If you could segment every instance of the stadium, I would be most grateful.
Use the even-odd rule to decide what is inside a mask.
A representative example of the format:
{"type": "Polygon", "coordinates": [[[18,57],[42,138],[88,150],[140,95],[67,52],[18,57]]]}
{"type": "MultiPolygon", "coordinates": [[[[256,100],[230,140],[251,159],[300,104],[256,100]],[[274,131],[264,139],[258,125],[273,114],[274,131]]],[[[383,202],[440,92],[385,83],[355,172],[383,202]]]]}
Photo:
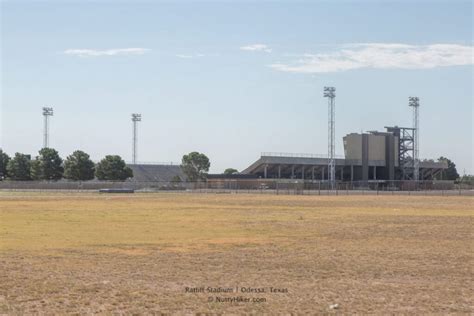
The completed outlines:
{"type": "MultiPolygon", "coordinates": [[[[306,190],[310,193],[315,191],[354,190],[420,191],[427,190],[451,190],[455,188],[453,179],[448,179],[446,175],[449,163],[445,160],[423,159],[419,158],[419,97],[408,97],[408,105],[413,111],[412,115],[413,123],[412,127],[385,126],[385,131],[370,131],[358,133],[350,133],[342,137],[344,156],[337,156],[335,148],[335,87],[324,87],[324,95],[328,100],[328,154],[310,154],[263,152],[260,157],[239,172],[212,174],[204,173],[202,178],[192,180],[179,163],[162,164],[150,163],[139,163],[138,158],[138,124],[142,119],[142,114],[132,112],[132,161],[126,165],[133,171],[131,175],[119,181],[95,177],[85,181],[72,181],[68,179],[62,179],[35,181],[0,181],[0,189],[62,189],[95,190],[123,189],[125,193],[131,190],[145,190],[149,191],[166,190],[222,189],[245,190],[279,189],[293,189],[297,191],[306,190]]],[[[44,122],[43,139],[43,148],[49,148],[49,120],[53,113],[53,107],[43,107],[44,122]]]]}
{"type": "MultiPolygon", "coordinates": [[[[328,155],[280,153],[263,152],[259,159],[237,174],[211,174],[206,177],[212,187],[257,188],[262,184],[266,187],[277,187],[278,181],[290,179],[308,183],[317,181],[319,190],[323,182],[325,189],[337,189],[340,184],[351,183],[351,188],[357,187],[368,188],[370,184],[376,184],[377,191],[380,187],[419,189],[419,183],[423,183],[425,188],[446,187],[447,182],[443,183],[443,171],[448,168],[447,162],[419,158],[419,97],[409,97],[408,105],[413,111],[413,127],[386,126],[384,131],[369,131],[365,133],[350,133],[343,137],[344,156],[340,157],[335,155],[335,87],[324,87],[324,97],[328,98],[328,155]],[[253,179],[273,180],[277,182],[253,183],[248,181],[253,179]]],[[[143,179],[159,181],[159,179],[168,181],[177,177],[184,179],[182,172],[179,168],[170,166],[148,166],[132,164],[131,167],[136,175],[133,180],[138,181],[143,179]]],[[[133,114],[133,156],[135,162],[136,152],[136,114],[133,114]]]]}
{"type": "MultiPolygon", "coordinates": [[[[380,132],[374,131],[362,134],[352,133],[347,135],[343,138],[344,146],[344,157],[336,158],[336,178],[340,181],[380,181],[413,180],[413,163],[412,146],[413,140],[411,136],[405,138],[407,128],[393,127],[387,127],[387,132],[380,132]]],[[[241,173],[255,176],[259,178],[294,179],[311,180],[328,180],[328,158],[322,155],[273,153],[262,153],[261,157],[241,173]]],[[[437,162],[425,160],[419,163],[420,180],[433,180],[438,174],[442,176],[442,171],[447,168],[446,162],[437,162]]]]}
{"type": "MultiPolygon", "coordinates": [[[[344,156],[335,158],[335,177],[337,183],[356,183],[366,187],[374,183],[387,186],[398,186],[409,183],[414,180],[414,145],[413,128],[393,126],[395,127],[387,127],[385,132],[372,131],[365,133],[352,133],[343,137],[344,151],[344,156]]],[[[309,183],[327,183],[329,179],[328,170],[328,156],[326,155],[263,152],[259,158],[239,173],[230,175],[222,174],[209,174],[207,179],[210,184],[221,183],[227,181],[233,183],[239,182],[242,187],[252,179],[282,181],[291,179],[309,183]]],[[[186,179],[179,165],[129,164],[134,173],[133,182],[169,182],[177,176],[186,179]]],[[[432,159],[424,159],[419,161],[419,176],[418,181],[433,184],[434,182],[446,184],[450,182],[443,179],[443,173],[448,167],[447,163],[443,161],[436,162],[432,159]]]]}

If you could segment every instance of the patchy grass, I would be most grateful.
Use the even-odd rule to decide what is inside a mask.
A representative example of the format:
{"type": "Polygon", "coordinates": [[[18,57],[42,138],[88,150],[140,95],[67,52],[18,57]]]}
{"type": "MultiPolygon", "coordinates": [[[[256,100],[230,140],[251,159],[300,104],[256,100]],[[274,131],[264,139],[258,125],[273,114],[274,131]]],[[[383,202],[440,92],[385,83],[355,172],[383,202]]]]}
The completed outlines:
{"type": "Polygon", "coordinates": [[[0,279],[5,281],[0,282],[0,313],[144,313],[163,312],[174,313],[221,312],[240,313],[327,312],[392,313],[472,313],[472,239],[473,197],[371,196],[298,196],[187,194],[142,194],[126,195],[18,193],[0,193],[0,279]],[[222,297],[240,296],[263,299],[265,302],[231,303],[208,302],[209,293],[185,293],[185,287],[242,287],[265,288],[265,293],[245,293],[221,294],[222,297]],[[285,293],[269,293],[269,287],[286,288],[285,293]],[[329,305],[338,303],[340,308],[331,311],[329,305]]]}

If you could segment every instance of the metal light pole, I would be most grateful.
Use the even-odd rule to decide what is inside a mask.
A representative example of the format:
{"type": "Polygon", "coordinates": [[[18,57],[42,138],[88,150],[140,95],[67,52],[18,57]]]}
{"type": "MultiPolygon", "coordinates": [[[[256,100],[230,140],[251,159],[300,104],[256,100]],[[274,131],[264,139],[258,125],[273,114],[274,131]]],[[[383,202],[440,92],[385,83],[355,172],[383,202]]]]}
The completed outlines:
{"type": "Polygon", "coordinates": [[[335,87],[324,87],[324,97],[328,97],[328,179],[331,184],[331,189],[335,189],[335,87]]]}
{"type": "Polygon", "coordinates": [[[44,122],[43,142],[43,148],[48,148],[49,146],[49,117],[52,116],[53,116],[53,108],[51,107],[43,107],[42,110],[43,110],[44,122]]]}
{"type": "Polygon", "coordinates": [[[137,163],[137,139],[138,135],[137,134],[137,122],[140,122],[141,120],[141,114],[134,113],[130,116],[132,116],[133,128],[133,136],[132,163],[135,164],[137,163]]]}
{"type": "Polygon", "coordinates": [[[413,173],[413,179],[417,181],[419,180],[419,124],[419,106],[420,106],[418,97],[409,97],[409,106],[413,108],[413,118],[414,138],[414,142],[413,146],[414,150],[413,165],[414,170],[413,173]]]}

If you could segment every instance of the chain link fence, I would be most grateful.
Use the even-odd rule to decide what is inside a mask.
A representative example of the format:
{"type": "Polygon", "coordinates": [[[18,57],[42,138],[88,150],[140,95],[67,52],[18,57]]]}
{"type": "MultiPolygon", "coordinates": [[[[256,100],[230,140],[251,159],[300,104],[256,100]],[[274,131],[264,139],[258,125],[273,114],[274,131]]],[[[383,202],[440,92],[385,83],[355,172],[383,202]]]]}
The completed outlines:
{"type": "Polygon", "coordinates": [[[42,191],[97,191],[101,189],[130,189],[140,192],[190,192],[213,193],[242,193],[265,194],[314,195],[362,195],[366,194],[387,195],[461,195],[474,196],[474,189],[472,185],[458,184],[451,181],[370,181],[336,182],[334,188],[328,181],[289,180],[279,179],[213,179],[208,181],[196,182],[130,181],[36,181],[0,181],[0,190],[21,191],[27,190],[42,191]]]}

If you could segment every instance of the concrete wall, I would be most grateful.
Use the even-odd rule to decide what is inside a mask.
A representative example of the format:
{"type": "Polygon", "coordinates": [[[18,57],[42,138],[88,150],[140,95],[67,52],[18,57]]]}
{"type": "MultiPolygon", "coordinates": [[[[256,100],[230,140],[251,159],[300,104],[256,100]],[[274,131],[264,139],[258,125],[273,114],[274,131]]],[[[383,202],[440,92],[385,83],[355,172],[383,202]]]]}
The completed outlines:
{"type": "Polygon", "coordinates": [[[368,155],[368,159],[371,160],[386,160],[385,149],[385,136],[381,135],[373,135],[369,134],[368,137],[368,151],[369,151],[368,155]]]}
{"type": "MultiPolygon", "coordinates": [[[[386,161],[386,135],[380,135],[366,134],[368,141],[368,161],[386,161]]],[[[362,161],[363,152],[362,151],[362,134],[353,133],[347,135],[343,138],[344,144],[344,151],[346,160],[351,160],[362,161]]],[[[394,137],[393,148],[394,160],[397,167],[398,163],[398,138],[394,137]]]]}
{"type": "Polygon", "coordinates": [[[394,136],[394,156],[395,154],[394,161],[395,162],[394,166],[397,167],[399,166],[399,138],[398,136],[394,136]]]}
{"type": "Polygon", "coordinates": [[[350,160],[356,160],[361,161],[362,159],[362,134],[358,134],[352,133],[354,134],[349,134],[344,137],[343,136],[344,149],[345,159],[350,160]]]}
{"type": "MultiPolygon", "coordinates": [[[[344,146],[345,158],[351,160],[362,160],[362,134],[350,134],[343,138],[344,142],[344,146]]],[[[385,152],[385,136],[381,135],[376,135],[368,134],[368,160],[376,160],[383,161],[386,159],[385,152]]]]}
{"type": "MultiPolygon", "coordinates": [[[[362,142],[363,134],[350,134],[343,137],[344,142],[344,146],[345,158],[349,160],[362,160],[363,153],[362,148],[362,142]]],[[[385,136],[365,134],[367,138],[368,142],[367,146],[368,154],[368,160],[385,160],[385,136]]]]}

